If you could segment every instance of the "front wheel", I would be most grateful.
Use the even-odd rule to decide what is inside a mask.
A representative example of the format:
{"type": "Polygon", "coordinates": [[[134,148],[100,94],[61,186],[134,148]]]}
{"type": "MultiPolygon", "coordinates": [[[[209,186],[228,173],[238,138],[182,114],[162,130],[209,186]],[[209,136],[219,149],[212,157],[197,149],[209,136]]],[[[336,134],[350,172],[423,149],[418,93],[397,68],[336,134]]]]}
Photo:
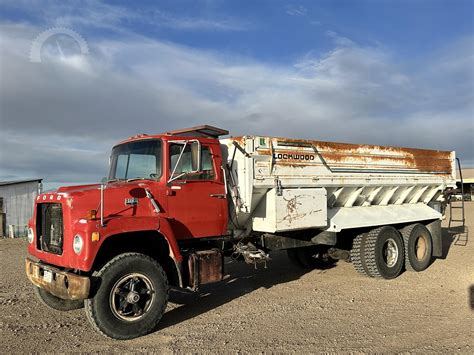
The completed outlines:
{"type": "Polygon", "coordinates": [[[169,289],[166,275],[162,267],[153,259],[145,255],[136,253],[126,253],[117,256],[110,261],[98,272],[93,274],[100,284],[95,296],[85,301],[85,313],[97,332],[114,339],[132,339],[146,334],[153,330],[161,319],[167,305],[169,289]]]}
{"type": "Polygon", "coordinates": [[[84,302],[81,300],[68,300],[62,299],[53,295],[47,291],[39,287],[34,286],[34,290],[35,294],[41,303],[55,310],[62,311],[68,311],[82,308],[84,306],[84,302]]]}

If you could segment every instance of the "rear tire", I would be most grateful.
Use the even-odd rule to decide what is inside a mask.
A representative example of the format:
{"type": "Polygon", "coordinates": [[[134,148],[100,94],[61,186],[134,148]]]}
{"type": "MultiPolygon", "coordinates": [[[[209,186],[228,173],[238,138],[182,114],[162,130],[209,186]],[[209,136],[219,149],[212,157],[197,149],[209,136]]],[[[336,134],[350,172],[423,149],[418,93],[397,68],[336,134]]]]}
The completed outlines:
{"type": "Polygon", "coordinates": [[[68,300],[62,299],[53,295],[47,291],[34,285],[34,290],[35,294],[41,303],[55,310],[60,311],[68,311],[83,308],[84,306],[84,300],[68,300]]]}
{"type": "Polygon", "coordinates": [[[364,251],[366,266],[371,276],[378,278],[393,279],[400,275],[403,269],[405,257],[404,256],[404,247],[402,238],[399,232],[392,226],[382,226],[367,233],[365,242],[364,251]]]}
{"type": "Polygon", "coordinates": [[[430,265],[432,258],[432,241],[430,232],[423,224],[413,224],[404,228],[400,231],[403,237],[405,249],[405,266],[407,270],[419,272],[427,269],[430,265]]]}
{"type": "Polygon", "coordinates": [[[100,282],[100,286],[93,297],[85,301],[85,309],[87,317],[97,332],[114,339],[132,339],[147,334],[155,328],[161,319],[167,305],[169,289],[167,277],[162,267],[153,259],[145,255],[136,253],[127,253],[116,256],[94,275],[100,282]]]}
{"type": "Polygon", "coordinates": [[[365,254],[366,233],[358,234],[353,241],[353,245],[351,251],[351,261],[356,271],[360,274],[364,276],[373,277],[370,273],[367,267],[365,259],[365,254]]]}

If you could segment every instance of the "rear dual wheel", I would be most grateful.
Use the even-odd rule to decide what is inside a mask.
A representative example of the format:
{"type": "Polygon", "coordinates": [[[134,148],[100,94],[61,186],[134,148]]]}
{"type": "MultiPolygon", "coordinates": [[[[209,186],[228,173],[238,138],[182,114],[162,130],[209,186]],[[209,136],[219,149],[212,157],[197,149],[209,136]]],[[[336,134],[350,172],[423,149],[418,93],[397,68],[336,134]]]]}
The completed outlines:
{"type": "Polygon", "coordinates": [[[432,259],[432,248],[433,250],[431,235],[428,229],[423,224],[413,224],[406,227],[400,231],[403,237],[405,249],[405,265],[407,270],[412,271],[422,271],[428,268],[432,259]]]}
{"type": "Polygon", "coordinates": [[[351,261],[354,267],[357,272],[364,276],[371,276],[367,267],[365,260],[365,250],[366,234],[364,233],[358,235],[353,241],[353,245],[351,251],[351,261]]]}
{"type": "Polygon", "coordinates": [[[393,279],[399,276],[403,269],[404,263],[404,250],[403,241],[401,235],[394,227],[389,226],[385,226],[373,230],[368,233],[366,237],[365,248],[365,262],[369,273],[372,277],[388,279],[393,279]]]}
{"type": "Polygon", "coordinates": [[[400,275],[403,269],[404,263],[404,246],[401,234],[394,228],[390,226],[384,226],[362,234],[354,238],[353,247],[351,253],[351,259],[356,270],[363,275],[377,278],[392,279],[400,275]]]}

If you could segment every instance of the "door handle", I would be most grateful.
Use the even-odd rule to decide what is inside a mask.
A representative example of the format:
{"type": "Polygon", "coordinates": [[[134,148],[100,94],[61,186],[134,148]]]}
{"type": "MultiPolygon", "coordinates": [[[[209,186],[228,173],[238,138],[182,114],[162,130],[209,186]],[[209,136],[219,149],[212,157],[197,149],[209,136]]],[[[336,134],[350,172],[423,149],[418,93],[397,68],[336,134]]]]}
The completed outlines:
{"type": "Polygon", "coordinates": [[[222,199],[226,198],[226,195],[224,194],[210,194],[210,197],[218,198],[222,199]]]}

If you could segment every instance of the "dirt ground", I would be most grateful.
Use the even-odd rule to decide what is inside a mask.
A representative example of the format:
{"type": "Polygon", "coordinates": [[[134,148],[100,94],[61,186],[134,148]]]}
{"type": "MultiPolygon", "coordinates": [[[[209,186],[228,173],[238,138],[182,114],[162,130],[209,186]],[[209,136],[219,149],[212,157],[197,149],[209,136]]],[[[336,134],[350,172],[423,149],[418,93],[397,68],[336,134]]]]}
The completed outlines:
{"type": "MultiPolygon", "coordinates": [[[[366,278],[357,274],[350,263],[340,262],[331,269],[303,273],[290,265],[284,253],[275,254],[267,269],[261,267],[257,270],[247,264],[231,262],[226,265],[230,277],[224,282],[204,287],[199,294],[172,293],[168,309],[157,331],[145,337],[128,341],[113,341],[95,333],[87,321],[83,310],[62,313],[48,309],[37,302],[24,272],[25,240],[0,239],[1,276],[0,281],[0,348],[2,353],[59,352],[128,352],[147,351],[163,353],[182,352],[237,352],[252,353],[263,352],[296,353],[319,352],[355,352],[474,353],[474,312],[471,308],[470,294],[474,284],[474,239],[465,246],[459,246],[445,231],[444,238],[448,251],[446,259],[438,259],[427,271],[420,273],[406,272],[396,279],[389,281],[366,278]]],[[[468,225],[474,232],[474,202],[467,204],[468,225]]]]}

